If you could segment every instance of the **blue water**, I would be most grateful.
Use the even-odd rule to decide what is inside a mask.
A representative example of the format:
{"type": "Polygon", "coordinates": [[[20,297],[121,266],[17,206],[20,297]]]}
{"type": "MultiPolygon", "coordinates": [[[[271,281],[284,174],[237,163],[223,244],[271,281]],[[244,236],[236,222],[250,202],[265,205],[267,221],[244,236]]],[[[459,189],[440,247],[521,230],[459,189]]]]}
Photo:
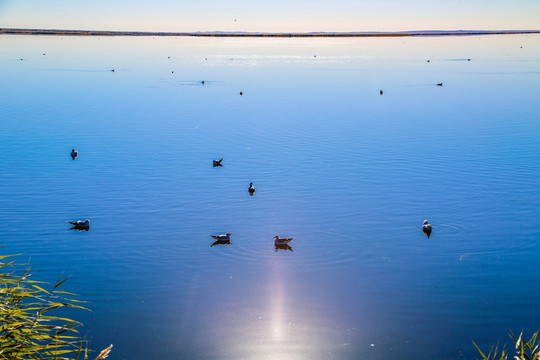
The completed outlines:
{"type": "Polygon", "coordinates": [[[474,341],[483,348],[508,341],[507,331],[531,333],[540,327],[540,221],[540,35],[399,38],[293,39],[88,37],[0,36],[0,241],[2,254],[21,253],[20,262],[30,259],[36,280],[54,282],[61,273],[72,276],[63,289],[80,294],[92,311],[69,314],[85,323],[81,331],[96,351],[114,343],[113,359],[475,359],[474,341]],[[294,237],[291,251],[274,249],[273,236],[294,237]],[[212,246],[211,234],[231,233],[231,245],[212,246]],[[68,221],[91,219],[91,230],[70,231],[68,221]],[[420,230],[424,218],[434,226],[429,240],[420,230]],[[212,167],[212,160],[224,157],[223,167],[212,167]],[[246,191],[251,180],[257,189],[253,197],[246,191]],[[76,161],[69,157],[72,147],[80,151],[76,161]]]}

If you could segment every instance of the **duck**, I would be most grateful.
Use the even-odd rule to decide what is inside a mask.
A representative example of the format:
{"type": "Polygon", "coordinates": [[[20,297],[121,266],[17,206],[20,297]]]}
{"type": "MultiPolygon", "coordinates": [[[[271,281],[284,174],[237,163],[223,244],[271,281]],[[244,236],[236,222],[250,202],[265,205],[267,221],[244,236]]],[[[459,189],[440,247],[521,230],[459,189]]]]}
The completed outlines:
{"type": "Polygon", "coordinates": [[[241,90],[239,94],[240,94],[241,97],[243,94],[243,92],[241,90]]]}
{"type": "Polygon", "coordinates": [[[255,187],[253,186],[253,182],[250,182],[250,184],[248,190],[251,196],[252,195],[253,195],[255,191],[255,187]]]}
{"type": "Polygon", "coordinates": [[[383,90],[380,90],[380,95],[383,95],[383,90]]]}
{"type": "Polygon", "coordinates": [[[278,235],[275,235],[274,240],[274,245],[278,246],[281,245],[285,245],[292,241],[294,239],[292,238],[282,238],[278,235]]]}
{"type": "Polygon", "coordinates": [[[222,166],[221,162],[223,161],[223,158],[219,159],[221,160],[213,160],[213,167],[219,167],[217,166],[221,167],[222,166]]]}
{"type": "Polygon", "coordinates": [[[90,220],[86,219],[85,221],[79,220],[72,222],[68,222],[74,226],[70,229],[75,229],[81,231],[81,230],[85,230],[88,231],[90,227],[90,220]]]}
{"type": "Polygon", "coordinates": [[[73,160],[75,160],[75,159],[78,155],[78,151],[76,149],[72,149],[71,154],[70,154],[73,160]]]}
{"type": "Polygon", "coordinates": [[[442,88],[443,84],[442,82],[440,83],[438,83],[437,86],[441,86],[442,88]]]}
{"type": "Polygon", "coordinates": [[[228,231],[226,234],[214,235],[209,235],[213,238],[219,241],[230,241],[230,235],[231,235],[228,231]]]}
{"type": "Polygon", "coordinates": [[[428,239],[430,238],[430,235],[432,231],[432,226],[433,225],[429,224],[428,220],[424,220],[423,222],[422,229],[423,233],[427,235],[428,239]]]}

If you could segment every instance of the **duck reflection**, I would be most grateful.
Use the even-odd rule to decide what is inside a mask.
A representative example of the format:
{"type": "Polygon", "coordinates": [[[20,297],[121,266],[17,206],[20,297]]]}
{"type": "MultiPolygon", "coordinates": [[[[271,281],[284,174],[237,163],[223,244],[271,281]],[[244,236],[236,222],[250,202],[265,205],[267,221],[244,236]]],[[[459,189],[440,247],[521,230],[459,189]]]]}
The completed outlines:
{"type": "Polygon", "coordinates": [[[282,250],[290,251],[293,252],[293,250],[291,246],[287,244],[276,244],[275,242],[274,246],[275,248],[275,252],[277,252],[281,249],[282,250]]]}
{"type": "Polygon", "coordinates": [[[90,227],[90,222],[87,218],[85,221],[79,220],[78,220],[74,222],[68,222],[74,226],[69,229],[72,230],[85,231],[89,231],[90,227]]]}
{"type": "Polygon", "coordinates": [[[209,246],[212,247],[216,245],[231,245],[231,244],[230,240],[217,240],[212,244],[209,246]]]}

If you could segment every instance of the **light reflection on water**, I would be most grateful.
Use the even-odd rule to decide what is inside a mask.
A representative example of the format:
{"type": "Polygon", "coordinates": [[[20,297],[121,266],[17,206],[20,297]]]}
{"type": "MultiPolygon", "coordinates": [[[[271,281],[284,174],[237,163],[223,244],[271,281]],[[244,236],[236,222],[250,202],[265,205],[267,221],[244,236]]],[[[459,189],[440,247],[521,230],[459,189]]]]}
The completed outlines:
{"type": "Polygon", "coordinates": [[[487,347],[499,339],[504,343],[507,330],[536,330],[539,322],[535,307],[540,297],[537,274],[539,229],[540,127],[537,120],[540,52],[538,35],[387,39],[257,39],[0,37],[3,106],[0,110],[0,235],[5,253],[24,253],[31,260],[39,280],[54,281],[61,272],[72,275],[67,287],[89,301],[93,312],[80,314],[93,349],[114,344],[114,359],[214,358],[307,359],[451,359],[476,356],[471,340],[487,347]],[[70,232],[68,221],[90,218],[90,232],[70,232]],[[294,237],[291,251],[274,249],[273,236],[294,237]],[[208,235],[231,232],[231,245],[210,246],[214,240],[208,235]],[[426,217],[434,227],[429,241],[421,232],[421,223],[426,217]],[[246,189],[251,180],[258,189],[252,198],[246,189]],[[212,168],[212,160],[224,157],[222,168],[212,168]],[[68,156],[73,146],[80,151],[75,162],[68,156]]]}

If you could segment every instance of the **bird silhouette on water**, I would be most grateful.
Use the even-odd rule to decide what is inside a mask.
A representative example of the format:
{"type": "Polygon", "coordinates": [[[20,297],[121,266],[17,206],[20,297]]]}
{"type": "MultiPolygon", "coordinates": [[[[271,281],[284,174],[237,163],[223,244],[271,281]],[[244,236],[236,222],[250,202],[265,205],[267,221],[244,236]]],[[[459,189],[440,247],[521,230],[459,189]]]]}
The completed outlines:
{"type": "Polygon", "coordinates": [[[78,151],[76,149],[72,149],[70,156],[72,157],[72,160],[76,160],[75,159],[78,155],[78,151]]]}
{"type": "Polygon", "coordinates": [[[217,240],[230,240],[230,235],[231,235],[228,231],[226,234],[214,235],[209,235],[213,238],[217,240]]]}
{"type": "Polygon", "coordinates": [[[84,231],[82,230],[89,231],[90,227],[90,222],[87,218],[85,221],[79,220],[72,222],[68,222],[74,226],[69,229],[73,230],[84,231]]]}
{"type": "Polygon", "coordinates": [[[223,158],[219,159],[221,160],[213,160],[213,167],[220,167],[224,166],[222,164],[223,158]]]}
{"type": "Polygon", "coordinates": [[[274,246],[276,250],[280,249],[284,250],[293,251],[290,245],[288,244],[294,239],[292,238],[285,238],[287,237],[282,238],[278,235],[275,235],[274,240],[274,246]]]}
{"type": "Polygon", "coordinates": [[[275,235],[274,240],[274,244],[276,245],[280,245],[287,244],[293,240],[293,238],[289,238],[283,237],[282,239],[279,235],[275,235]]]}
{"type": "Polygon", "coordinates": [[[428,220],[424,220],[423,222],[422,229],[423,233],[427,235],[427,236],[429,240],[432,230],[432,226],[433,225],[429,224],[428,220]]]}
{"type": "Polygon", "coordinates": [[[216,245],[229,245],[231,244],[230,240],[230,236],[231,234],[227,232],[226,234],[214,235],[209,235],[216,240],[210,247],[212,247],[216,245]]]}
{"type": "Polygon", "coordinates": [[[251,183],[250,181],[250,184],[248,188],[248,190],[251,196],[253,196],[254,192],[255,192],[255,188],[252,181],[251,183]]]}

